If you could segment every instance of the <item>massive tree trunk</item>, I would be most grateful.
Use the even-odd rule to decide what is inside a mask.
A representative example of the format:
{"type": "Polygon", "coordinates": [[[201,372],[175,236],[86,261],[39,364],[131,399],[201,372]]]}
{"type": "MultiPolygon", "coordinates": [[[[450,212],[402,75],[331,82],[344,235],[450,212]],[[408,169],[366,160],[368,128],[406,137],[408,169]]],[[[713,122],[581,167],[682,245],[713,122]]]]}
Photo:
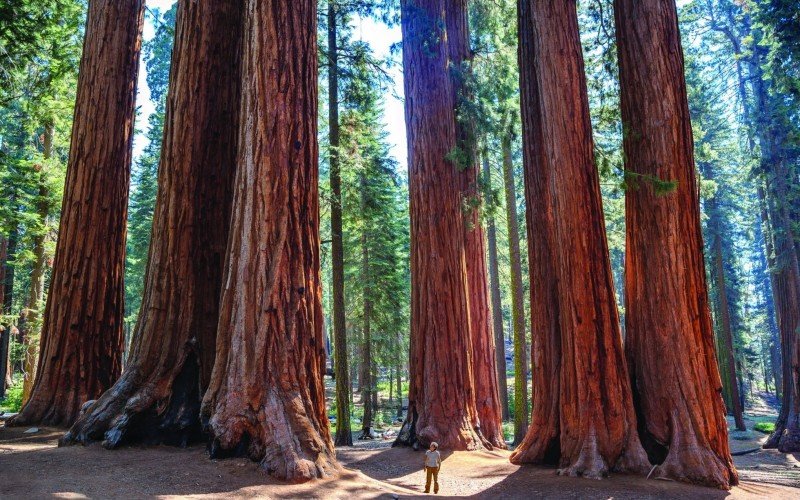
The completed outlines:
{"type": "Polygon", "coordinates": [[[514,443],[518,445],[524,438],[527,432],[529,423],[528,404],[528,374],[529,370],[524,308],[524,292],[523,287],[519,228],[516,195],[516,190],[513,167],[511,146],[512,134],[512,126],[509,122],[501,141],[503,168],[504,186],[506,201],[506,221],[509,249],[512,305],[511,303],[514,356],[515,385],[514,400],[515,404],[514,427],[514,443]]]}
{"type": "Polygon", "coordinates": [[[527,434],[510,459],[515,463],[557,463],[560,474],[600,478],[612,470],[641,472],[647,469],[647,460],[636,432],[636,421],[623,351],[606,237],[598,173],[594,160],[593,143],[575,0],[530,1],[519,2],[519,23],[523,144],[532,287],[534,346],[532,360],[535,368],[533,416],[527,434]]]}
{"type": "Polygon", "coordinates": [[[468,191],[477,174],[467,128],[457,120],[461,86],[460,74],[467,55],[466,3],[462,0],[403,0],[402,6],[403,60],[409,152],[409,181],[410,187],[412,302],[409,406],[407,418],[395,444],[422,445],[437,441],[443,449],[469,450],[492,446],[502,440],[498,399],[491,333],[488,322],[488,304],[485,277],[482,232],[479,227],[469,227],[475,220],[468,191]],[[477,351],[481,357],[481,386],[476,388],[473,357],[477,351]],[[483,411],[479,417],[476,398],[483,411]],[[483,426],[489,434],[488,440],[482,433],[483,426]],[[475,334],[489,337],[475,340],[475,334]],[[483,330],[474,333],[477,324],[483,330]]]}
{"type": "Polygon", "coordinates": [[[319,213],[318,198],[316,1],[300,0],[291,3],[248,0],[245,15],[243,42],[242,91],[238,159],[218,331],[215,365],[201,411],[211,437],[211,457],[242,455],[260,462],[263,468],[280,478],[297,481],[338,474],[338,469],[325,408],[320,269],[319,264],[319,213]]]}
{"type": "Polygon", "coordinates": [[[454,103],[456,141],[451,154],[457,151],[456,157],[462,158],[458,165],[462,170],[462,210],[464,214],[464,246],[467,277],[468,310],[472,352],[472,374],[477,414],[477,421],[473,424],[492,447],[505,448],[496,366],[496,348],[490,320],[489,290],[487,280],[486,257],[483,228],[478,208],[482,202],[482,192],[479,185],[480,169],[474,120],[469,117],[469,101],[473,98],[467,83],[471,77],[471,50],[469,46],[468,9],[466,0],[457,0],[453,2],[444,1],[445,29],[451,77],[453,82],[452,90],[454,103]]]}
{"type": "Polygon", "coordinates": [[[73,424],[84,402],[96,398],[112,385],[120,375],[123,337],[122,323],[124,291],[123,282],[127,206],[132,148],[134,107],[144,8],[143,0],[92,0],[89,5],[83,52],[80,68],[71,144],[53,273],[43,320],[38,375],[29,401],[9,424],[22,425],[37,423],[56,426],[73,424]]]}
{"type": "MultiPolygon", "coordinates": [[[[487,220],[487,235],[489,263],[490,292],[492,311],[492,325],[495,342],[495,358],[498,382],[498,389],[501,407],[501,414],[503,421],[509,420],[509,414],[506,359],[505,352],[505,343],[500,290],[496,225],[494,217],[490,214],[487,220]]],[[[485,200],[489,200],[492,193],[491,173],[487,154],[484,152],[483,168],[485,192],[484,196],[485,200]]]]}
{"type": "Polygon", "coordinates": [[[626,347],[636,399],[641,437],[651,461],[659,465],[656,476],[725,488],[737,483],[737,475],[731,459],[719,371],[716,360],[703,257],[698,190],[694,161],[692,138],[675,1],[669,0],[614,0],[619,56],[626,176],[630,186],[626,194],[626,347]],[[661,182],[676,182],[676,190],[667,194],[660,193],[661,182]]]}
{"type": "Polygon", "coordinates": [[[228,231],[237,150],[236,145],[240,88],[238,65],[243,0],[220,0],[213,2],[181,1],[178,9],[163,144],[158,177],[159,187],[141,309],[125,373],[74,425],[62,441],[84,443],[104,439],[104,446],[112,447],[131,442],[182,444],[200,439],[199,408],[213,365],[223,264],[228,231]]]}
{"type": "MultiPolygon", "coordinates": [[[[496,345],[490,322],[489,297],[485,256],[484,237],[478,210],[473,210],[472,219],[467,221],[465,244],[465,255],[470,293],[469,302],[469,315],[472,338],[472,375],[474,383],[475,399],[478,420],[475,424],[491,447],[502,448],[506,447],[502,426],[502,417],[496,366],[496,345]]],[[[477,177],[474,177],[472,192],[477,193],[477,177]]],[[[477,174],[478,169],[477,165],[470,168],[477,174]]]]}
{"type": "MultiPolygon", "coordinates": [[[[33,237],[33,253],[34,259],[30,277],[30,284],[25,313],[25,322],[28,328],[24,335],[25,353],[23,372],[24,376],[23,382],[22,401],[23,406],[29,400],[36,375],[36,368],[39,351],[40,337],[33,331],[39,326],[40,308],[42,304],[46,266],[45,243],[47,236],[47,221],[50,211],[49,190],[44,178],[45,173],[38,171],[39,179],[37,206],[37,215],[42,226],[33,237]]],[[[54,126],[51,122],[45,125],[43,137],[43,156],[46,161],[51,158],[53,151],[53,144],[54,126]]]]}
{"type": "Polygon", "coordinates": [[[335,446],[352,446],[352,435],[350,427],[350,399],[351,395],[348,364],[347,337],[345,315],[343,236],[341,179],[339,156],[340,138],[339,122],[338,55],[338,40],[337,33],[338,21],[337,0],[328,0],[328,62],[329,150],[331,201],[331,256],[333,305],[332,309],[334,346],[334,369],[335,373],[337,413],[335,440],[335,446]]]}

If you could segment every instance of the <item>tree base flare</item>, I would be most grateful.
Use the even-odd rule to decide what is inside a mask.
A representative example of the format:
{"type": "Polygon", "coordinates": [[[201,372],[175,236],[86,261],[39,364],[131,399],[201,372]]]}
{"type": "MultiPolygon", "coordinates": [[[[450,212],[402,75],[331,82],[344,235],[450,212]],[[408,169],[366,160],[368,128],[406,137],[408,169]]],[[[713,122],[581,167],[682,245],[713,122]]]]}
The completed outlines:
{"type": "Polygon", "coordinates": [[[276,389],[268,388],[261,405],[247,407],[222,403],[208,424],[207,430],[210,435],[209,453],[211,458],[246,457],[260,464],[268,473],[276,478],[296,483],[339,476],[341,469],[336,459],[332,443],[321,434],[313,419],[308,419],[300,393],[280,395],[276,389]]]}
{"type": "Polygon", "coordinates": [[[166,374],[157,382],[141,383],[140,369],[135,366],[129,368],[115,385],[90,406],[59,441],[59,447],[79,443],[84,445],[99,441],[109,450],[127,444],[140,443],[149,445],[162,444],[184,447],[190,444],[202,441],[203,437],[199,419],[201,396],[199,392],[199,366],[193,352],[188,354],[178,374],[166,374]]]}
{"type": "Polygon", "coordinates": [[[663,462],[657,465],[651,477],[665,479],[718,488],[726,490],[738,484],[738,474],[731,461],[725,461],[716,454],[707,446],[701,446],[693,434],[686,434],[674,434],[666,456],[663,462]]]}
{"type": "Polygon", "coordinates": [[[765,449],[777,449],[783,453],[791,453],[800,452],[800,418],[791,408],[784,411],[779,417],[776,423],[775,430],[769,437],[764,446],[765,449]]]}
{"type": "Polygon", "coordinates": [[[635,433],[629,437],[624,448],[620,450],[612,448],[604,453],[595,431],[590,430],[579,445],[566,445],[560,441],[565,438],[551,428],[539,432],[530,429],[526,438],[510,457],[510,461],[515,464],[559,465],[558,475],[596,479],[608,477],[611,472],[645,474],[649,469],[649,461],[635,433]]]}
{"type": "Polygon", "coordinates": [[[456,425],[452,422],[439,424],[430,421],[420,426],[420,419],[415,409],[409,411],[408,416],[392,446],[409,446],[416,450],[420,448],[427,449],[432,442],[436,442],[440,449],[455,451],[492,450],[496,448],[481,434],[480,429],[474,428],[464,419],[460,425],[456,425]]]}

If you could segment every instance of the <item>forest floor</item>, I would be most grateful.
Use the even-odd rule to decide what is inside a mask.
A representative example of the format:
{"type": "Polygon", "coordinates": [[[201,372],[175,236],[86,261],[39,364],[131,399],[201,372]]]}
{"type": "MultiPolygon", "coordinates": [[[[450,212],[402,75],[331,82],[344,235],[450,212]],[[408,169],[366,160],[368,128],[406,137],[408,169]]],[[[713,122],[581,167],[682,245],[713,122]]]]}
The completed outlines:
{"type": "MultiPolygon", "coordinates": [[[[25,429],[0,427],[0,498],[348,498],[409,498],[423,495],[422,454],[406,448],[390,448],[390,440],[359,441],[355,447],[338,451],[339,460],[346,469],[338,479],[295,485],[282,483],[266,476],[257,464],[245,459],[209,460],[202,445],[183,449],[168,447],[131,447],[110,451],[98,446],[57,448],[57,440],[62,431],[42,429],[32,434],[24,434],[25,429]]],[[[442,496],[467,496],[475,498],[660,498],[713,499],[800,498],[800,490],[785,484],[800,485],[800,469],[794,467],[797,458],[771,451],[764,451],[735,458],[744,482],[729,492],[619,474],[601,481],[556,476],[553,469],[509,464],[507,451],[445,453],[440,478],[442,496]],[[769,484],[776,476],[768,471],[782,470],[783,485],[769,484]]]]}
{"type": "MultiPolygon", "coordinates": [[[[339,478],[297,485],[283,483],[270,478],[254,463],[246,459],[209,460],[203,446],[194,446],[183,449],[168,447],[131,447],[108,451],[99,446],[57,448],[57,440],[63,431],[45,428],[26,434],[24,428],[6,428],[0,421],[0,498],[326,498],[409,498],[423,496],[424,474],[421,468],[422,454],[407,448],[391,448],[392,439],[357,441],[355,447],[338,449],[337,455],[345,469],[339,478]]],[[[800,498],[800,454],[786,454],[759,448],[768,435],[752,430],[741,432],[731,431],[731,447],[735,461],[742,483],[729,492],[634,476],[616,475],[602,481],[560,477],[550,468],[514,465],[508,462],[508,451],[480,452],[443,452],[443,464],[440,476],[440,496],[496,499],[525,498],[635,499],[650,498],[721,499],[800,498]]],[[[749,430],[758,422],[774,422],[776,402],[766,395],[754,395],[745,422],[749,430]]]]}

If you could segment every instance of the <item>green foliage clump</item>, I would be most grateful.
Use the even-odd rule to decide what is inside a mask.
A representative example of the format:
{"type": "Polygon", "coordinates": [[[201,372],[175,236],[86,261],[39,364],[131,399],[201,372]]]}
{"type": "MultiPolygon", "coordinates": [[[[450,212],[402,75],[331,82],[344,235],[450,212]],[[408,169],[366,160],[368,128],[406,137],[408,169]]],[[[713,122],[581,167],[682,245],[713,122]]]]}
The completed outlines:
{"type": "Polygon", "coordinates": [[[21,376],[15,376],[12,385],[7,388],[6,397],[0,401],[0,411],[13,413],[18,412],[21,407],[22,403],[23,380],[21,376]]]}
{"type": "Polygon", "coordinates": [[[761,432],[766,434],[770,434],[774,432],[775,428],[775,422],[760,422],[753,425],[753,430],[761,432]]]}

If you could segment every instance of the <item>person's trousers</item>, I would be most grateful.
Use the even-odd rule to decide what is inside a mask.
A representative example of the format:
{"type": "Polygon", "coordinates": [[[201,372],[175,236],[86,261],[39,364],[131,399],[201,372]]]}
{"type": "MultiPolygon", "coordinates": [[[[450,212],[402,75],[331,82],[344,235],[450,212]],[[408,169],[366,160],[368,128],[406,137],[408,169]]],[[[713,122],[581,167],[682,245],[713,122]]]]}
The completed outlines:
{"type": "Polygon", "coordinates": [[[434,485],[434,493],[438,493],[439,489],[438,478],[439,467],[426,467],[426,480],[425,491],[426,493],[430,491],[431,479],[433,479],[434,485]]]}

